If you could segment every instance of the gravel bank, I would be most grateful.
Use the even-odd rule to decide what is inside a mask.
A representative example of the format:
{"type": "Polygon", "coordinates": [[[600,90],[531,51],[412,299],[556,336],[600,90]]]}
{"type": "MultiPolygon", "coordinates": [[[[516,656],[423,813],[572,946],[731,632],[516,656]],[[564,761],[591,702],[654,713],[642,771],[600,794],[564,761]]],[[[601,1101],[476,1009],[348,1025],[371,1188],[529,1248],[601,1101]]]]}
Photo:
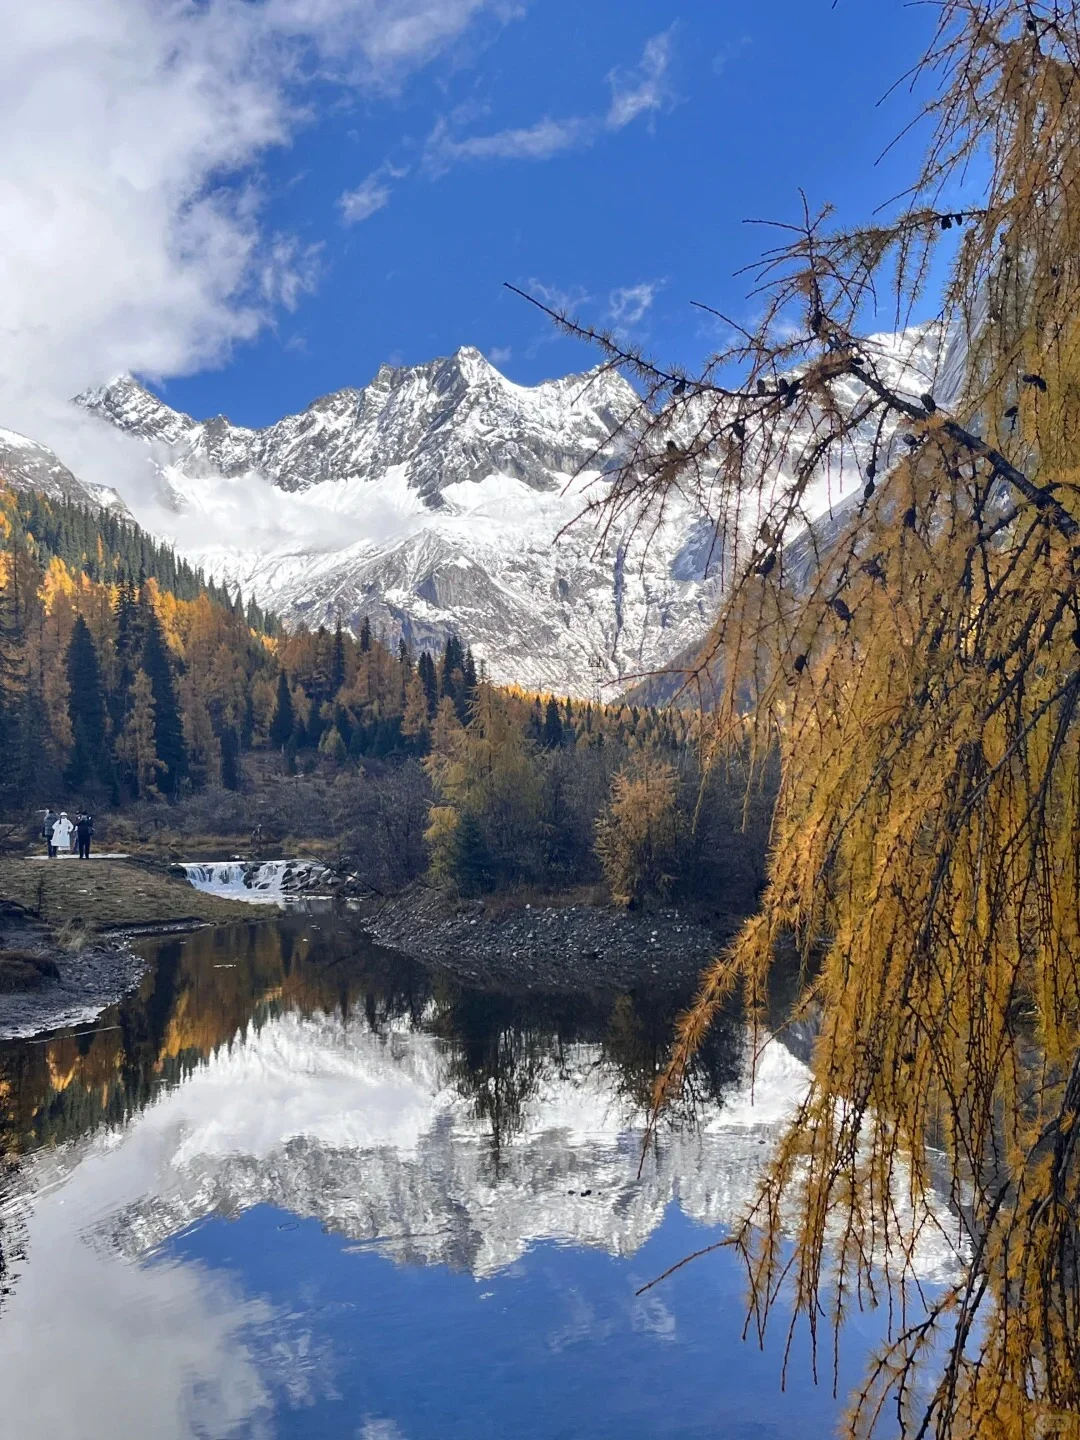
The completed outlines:
{"type": "Polygon", "coordinates": [[[0,900],[0,943],[6,949],[16,949],[45,957],[54,962],[60,975],[37,988],[0,994],[0,1039],[12,1039],[90,1021],[137,983],[146,967],[142,958],[132,952],[122,939],[100,940],[73,950],[61,949],[50,929],[11,903],[0,900]]]}
{"type": "Polygon", "coordinates": [[[558,990],[613,989],[692,983],[737,927],[738,919],[708,925],[671,909],[643,915],[612,907],[577,905],[522,906],[489,913],[481,901],[454,906],[433,889],[417,887],[383,903],[365,916],[365,926],[380,943],[402,951],[423,963],[438,965],[471,984],[494,988],[558,990]]]}

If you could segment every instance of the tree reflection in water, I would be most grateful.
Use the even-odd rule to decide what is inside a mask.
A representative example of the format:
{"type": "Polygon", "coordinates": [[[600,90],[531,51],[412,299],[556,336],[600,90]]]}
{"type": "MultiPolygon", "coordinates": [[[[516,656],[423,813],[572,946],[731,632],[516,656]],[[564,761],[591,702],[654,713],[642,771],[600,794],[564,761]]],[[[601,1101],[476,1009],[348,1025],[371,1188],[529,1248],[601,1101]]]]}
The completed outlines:
{"type": "MultiPolygon", "coordinates": [[[[686,993],[656,989],[630,993],[518,994],[473,989],[373,943],[352,917],[294,915],[141,942],[150,965],[139,987],[89,1025],[26,1041],[0,1043],[0,1157],[10,1173],[24,1154],[70,1142],[101,1127],[120,1126],[163,1091],[178,1085],[215,1055],[286,1012],[339,1015],[351,1025],[387,1039],[402,1029],[433,1034],[445,1049],[446,1078],[472,1106],[488,1137],[496,1175],[503,1148],[521,1128],[527,1103],[544,1084],[579,1074],[582,1066],[607,1068],[630,1121],[644,1110],[686,993]]],[[[739,1078],[741,1055],[739,1026],[734,1019],[715,1028],[696,1059],[690,1094],[714,1102],[739,1078]]],[[[19,1222],[11,1207],[0,1207],[0,1301],[19,1249],[19,1222]]]]}
{"type": "MultiPolygon", "coordinates": [[[[446,1046],[449,1079],[488,1124],[495,1150],[517,1131],[524,1104],[545,1076],[566,1075],[571,1046],[599,1046],[599,1062],[615,1068],[629,1110],[646,1107],[655,1072],[665,1056],[674,1016],[687,997],[684,992],[653,989],[626,993],[518,994],[472,989],[371,942],[350,918],[290,916],[143,942],[151,965],[139,987],[89,1026],[27,1041],[0,1042],[0,1146],[7,1157],[72,1140],[102,1125],[119,1125],[163,1088],[177,1084],[214,1054],[284,1012],[337,1014],[379,1036],[402,1026],[435,1034],[446,1046]]],[[[741,1058],[739,1028],[732,1018],[698,1057],[693,1090],[700,1099],[716,1101],[738,1077],[741,1058]]]]}

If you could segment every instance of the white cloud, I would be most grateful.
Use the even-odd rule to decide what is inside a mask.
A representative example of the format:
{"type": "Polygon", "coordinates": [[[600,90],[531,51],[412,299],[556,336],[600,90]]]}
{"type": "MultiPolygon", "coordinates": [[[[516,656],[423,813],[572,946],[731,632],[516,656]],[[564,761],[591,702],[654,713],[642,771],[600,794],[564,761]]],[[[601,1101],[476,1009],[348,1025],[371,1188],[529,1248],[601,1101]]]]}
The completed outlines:
{"type": "Polygon", "coordinates": [[[711,68],[714,74],[718,76],[724,73],[728,66],[752,43],[751,36],[744,34],[722,46],[713,59],[711,68]]]}
{"type": "Polygon", "coordinates": [[[440,120],[430,135],[425,148],[424,162],[426,170],[433,175],[442,175],[456,162],[501,159],[519,159],[542,160],[592,142],[597,132],[596,121],[572,117],[564,120],[543,119],[530,126],[456,140],[450,133],[446,120],[440,120]]]}
{"type": "Polygon", "coordinates": [[[345,224],[360,223],[387,205],[391,197],[391,189],[389,181],[403,179],[408,173],[408,167],[397,167],[388,161],[372,172],[354,189],[343,194],[339,201],[345,224]]]}
{"type": "MultiPolygon", "coordinates": [[[[552,310],[563,315],[573,315],[589,304],[592,298],[582,287],[576,285],[568,288],[555,284],[546,283],[535,277],[531,277],[520,285],[520,289],[552,310]]],[[[533,360],[543,347],[559,339],[559,331],[549,323],[544,323],[524,351],[526,358],[533,360]]]]}
{"type": "Polygon", "coordinates": [[[555,284],[549,284],[533,277],[522,287],[529,295],[539,300],[545,305],[561,314],[569,314],[587,304],[592,297],[581,287],[575,285],[568,289],[555,284]]]}
{"type": "Polygon", "coordinates": [[[367,219],[389,203],[390,189],[381,170],[372,173],[356,188],[343,194],[340,201],[344,222],[348,224],[359,223],[367,219]]]}
{"type": "Polygon", "coordinates": [[[671,98],[668,76],[673,43],[674,26],[650,39],[646,42],[641,60],[637,66],[628,71],[613,69],[607,77],[612,89],[612,98],[606,121],[609,129],[621,129],[643,114],[662,108],[671,98]]]}
{"type": "Polygon", "coordinates": [[[0,165],[0,422],[50,443],[74,464],[68,396],[126,370],[162,379],[223,361],[234,344],[252,338],[280,307],[293,308],[318,279],[319,250],[263,229],[259,165],[271,148],[283,145],[310,119],[308,80],[381,90],[396,87],[485,15],[503,21],[518,10],[504,0],[161,0],[0,0],[0,131],[5,139],[0,165]]]}
{"type": "Polygon", "coordinates": [[[494,346],[488,352],[488,358],[492,364],[497,366],[508,363],[512,358],[512,347],[508,346],[494,346]]]}
{"type": "Polygon", "coordinates": [[[441,117],[427,139],[423,161],[425,172],[434,177],[445,174],[454,164],[462,162],[513,159],[542,160],[591,145],[606,132],[620,131],[641,115],[662,108],[672,98],[667,76],[671,58],[674,27],[647,40],[640,63],[627,71],[615,69],[606,77],[612,89],[612,99],[606,115],[572,116],[561,119],[546,117],[529,126],[507,129],[489,134],[455,138],[453,122],[441,117]]]}
{"type": "Polygon", "coordinates": [[[658,292],[662,287],[663,281],[644,281],[632,286],[616,288],[609,295],[609,317],[616,324],[632,326],[640,322],[652,305],[658,292]]]}
{"type": "Polygon", "coordinates": [[[321,259],[323,247],[321,243],[303,245],[293,236],[278,234],[267,243],[259,274],[259,287],[262,297],[271,305],[279,305],[290,312],[295,311],[302,296],[315,292],[321,273],[321,259]]]}

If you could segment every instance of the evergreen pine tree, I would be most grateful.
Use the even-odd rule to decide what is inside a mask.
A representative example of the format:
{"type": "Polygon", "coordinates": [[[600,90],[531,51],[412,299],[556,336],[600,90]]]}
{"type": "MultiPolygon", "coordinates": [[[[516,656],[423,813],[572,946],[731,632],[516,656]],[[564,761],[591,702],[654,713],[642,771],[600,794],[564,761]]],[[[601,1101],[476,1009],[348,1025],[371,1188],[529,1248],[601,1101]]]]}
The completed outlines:
{"type": "Polygon", "coordinates": [[[339,617],[335,629],[330,671],[330,691],[331,697],[335,697],[344,685],[346,677],[346,654],[342,623],[339,617]]]}
{"type": "Polygon", "coordinates": [[[429,718],[433,718],[438,704],[438,683],[435,665],[430,653],[424,649],[421,653],[418,665],[418,673],[423,684],[427,705],[429,718]]]}
{"type": "Polygon", "coordinates": [[[115,686],[107,698],[113,734],[121,734],[130,707],[132,686],[139,666],[138,659],[142,646],[142,633],[141,618],[131,582],[121,582],[118,588],[115,610],[116,627],[115,650],[117,665],[115,686]]]}
{"type": "Polygon", "coordinates": [[[91,634],[83,616],[79,613],[76,617],[65,659],[69,690],[68,709],[73,738],[73,744],[64,778],[70,788],[78,790],[95,783],[112,784],[106,740],[106,713],[98,656],[91,634]]]}
{"type": "Polygon", "coordinates": [[[476,694],[477,684],[477,670],[472,650],[470,646],[464,653],[462,663],[462,672],[464,685],[463,694],[464,707],[467,714],[471,713],[476,694]]]}
{"type": "Polygon", "coordinates": [[[275,712],[270,730],[269,737],[272,744],[280,748],[285,747],[292,738],[296,723],[290,688],[285,672],[281,669],[278,679],[277,700],[275,712]]]}
{"type": "Polygon", "coordinates": [[[561,748],[563,741],[563,726],[559,703],[552,695],[547,702],[544,721],[542,743],[546,749],[556,749],[561,748]]]}
{"type": "Polygon", "coordinates": [[[221,782],[224,788],[233,791],[239,791],[241,784],[241,779],[239,755],[240,747],[237,731],[234,726],[224,726],[220,737],[221,759],[221,782]]]}
{"type": "Polygon", "coordinates": [[[359,647],[362,653],[368,653],[371,649],[372,638],[371,633],[370,619],[366,616],[362,620],[359,637],[359,647]]]}
{"type": "Polygon", "coordinates": [[[447,639],[442,660],[439,679],[440,685],[440,698],[450,698],[453,702],[460,721],[464,723],[468,717],[468,698],[466,692],[464,669],[465,657],[461,642],[454,634],[447,639]]]}
{"type": "Polygon", "coordinates": [[[479,819],[472,810],[466,809],[460,814],[454,836],[453,847],[453,876],[462,895],[468,897],[478,896],[490,888],[492,881],[492,862],[490,852],[479,819]]]}
{"type": "Polygon", "coordinates": [[[142,662],[150,683],[154,709],[156,755],[161,767],[160,789],[168,798],[175,798],[188,772],[188,758],[181,715],[176,693],[171,663],[160,622],[151,604],[144,602],[141,608],[145,629],[142,662]]]}
{"type": "Polygon", "coordinates": [[[241,748],[245,750],[250,749],[253,742],[255,727],[255,717],[252,693],[252,679],[249,678],[244,694],[244,708],[239,738],[241,748]]]}

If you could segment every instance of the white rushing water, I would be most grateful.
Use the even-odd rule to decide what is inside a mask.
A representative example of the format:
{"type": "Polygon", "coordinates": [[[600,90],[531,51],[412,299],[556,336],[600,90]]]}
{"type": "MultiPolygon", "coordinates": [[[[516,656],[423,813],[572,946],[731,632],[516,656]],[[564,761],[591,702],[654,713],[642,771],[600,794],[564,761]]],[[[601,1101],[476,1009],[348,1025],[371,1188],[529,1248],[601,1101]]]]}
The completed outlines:
{"type": "Polygon", "coordinates": [[[325,889],[331,873],[326,866],[311,860],[292,859],[267,861],[189,862],[182,865],[188,880],[196,889],[228,898],[256,904],[284,904],[290,900],[311,897],[325,889]]]}

